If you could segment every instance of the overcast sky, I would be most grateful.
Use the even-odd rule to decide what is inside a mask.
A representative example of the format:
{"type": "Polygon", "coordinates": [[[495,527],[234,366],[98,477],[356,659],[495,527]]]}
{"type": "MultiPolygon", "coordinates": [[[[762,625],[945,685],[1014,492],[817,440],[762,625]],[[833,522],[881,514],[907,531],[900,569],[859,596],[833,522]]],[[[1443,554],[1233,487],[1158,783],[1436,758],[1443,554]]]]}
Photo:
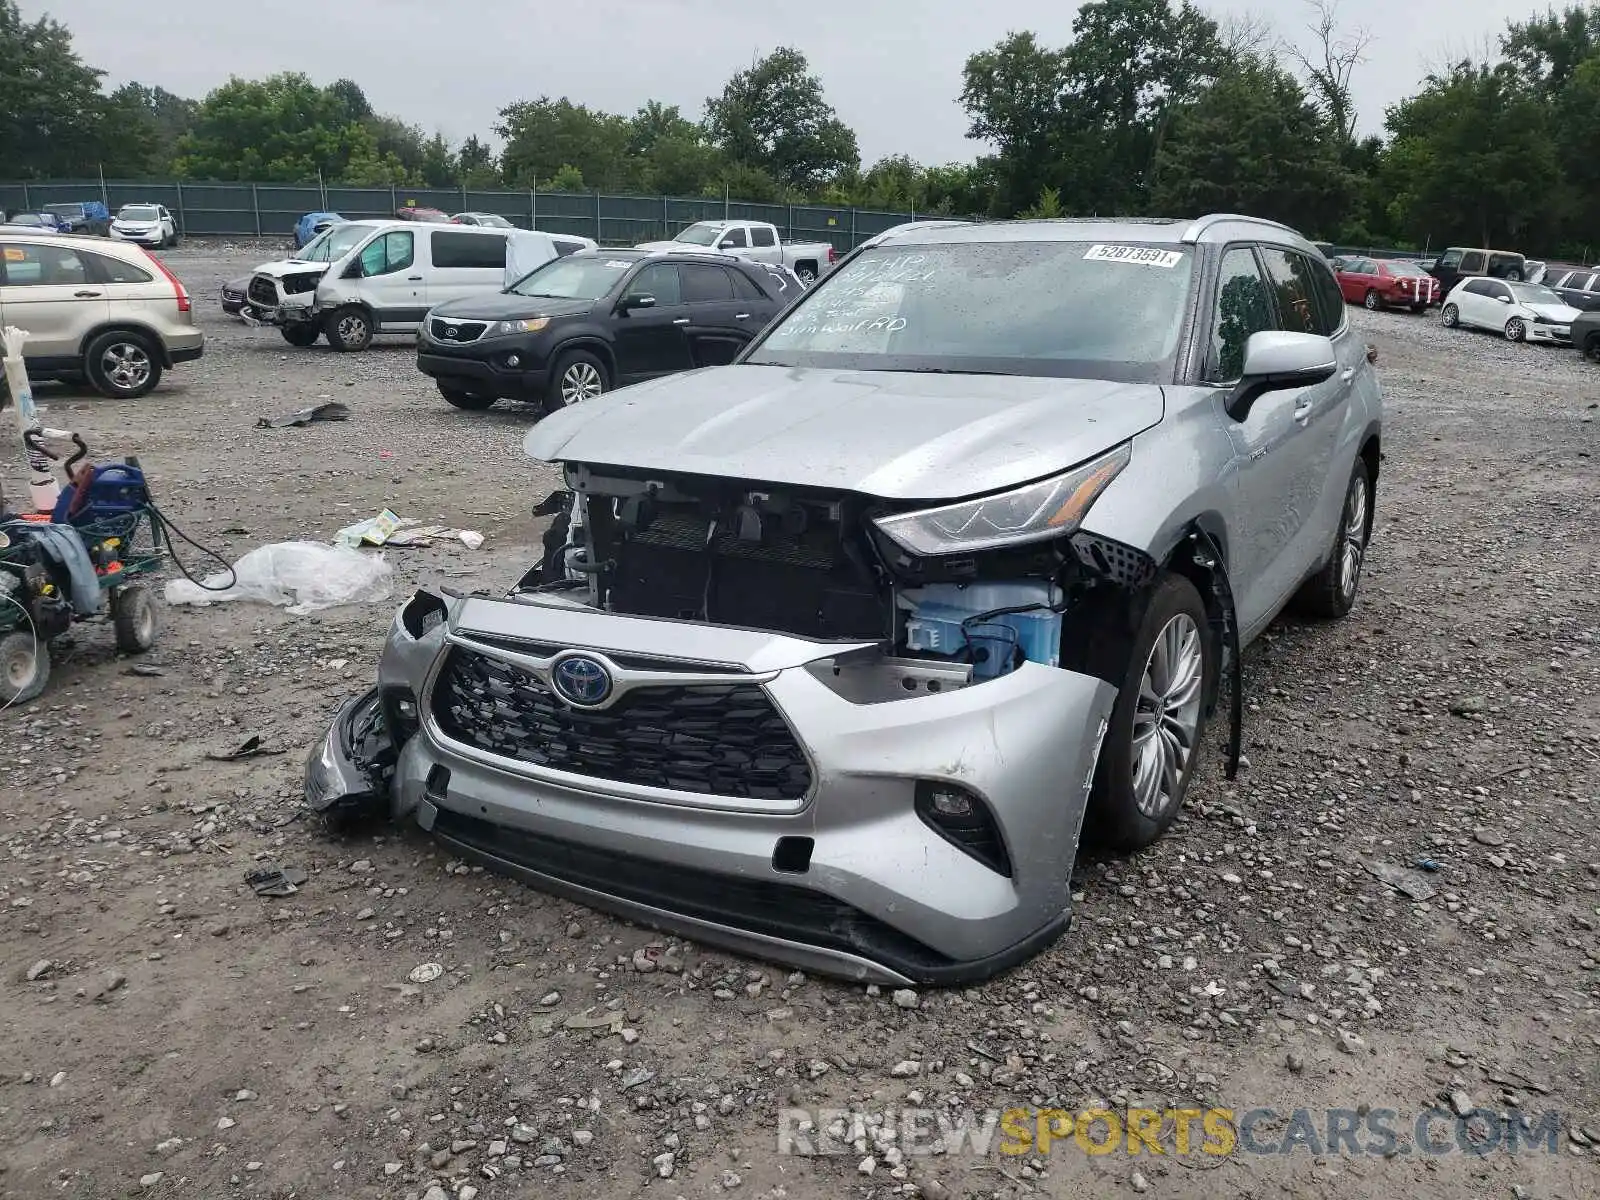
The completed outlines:
{"type": "MultiPolygon", "coordinates": [[[[970,159],[980,147],[964,138],[968,122],[958,102],[964,60],[1014,30],[1033,30],[1050,46],[1067,42],[1077,4],[1064,0],[605,0],[537,4],[521,0],[159,0],[153,7],[101,0],[20,0],[25,17],[48,11],[71,28],[81,56],[107,72],[110,85],[135,80],[198,98],[233,75],[256,77],[293,68],[322,83],[346,76],[360,83],[375,108],[455,139],[487,133],[502,105],[545,94],[628,115],[648,98],[679,105],[691,119],[731,74],[780,44],[805,52],[843,120],[857,131],[864,164],[897,152],[927,163],[970,159]]],[[[1470,53],[1481,55],[1508,20],[1544,10],[1552,0],[1341,0],[1341,24],[1369,29],[1374,39],[1356,79],[1363,132],[1381,132],[1384,107],[1414,90],[1428,68],[1470,53]]],[[[1309,10],[1302,0],[1203,0],[1214,17],[1250,11],[1268,17],[1283,37],[1302,37],[1309,10]]]]}

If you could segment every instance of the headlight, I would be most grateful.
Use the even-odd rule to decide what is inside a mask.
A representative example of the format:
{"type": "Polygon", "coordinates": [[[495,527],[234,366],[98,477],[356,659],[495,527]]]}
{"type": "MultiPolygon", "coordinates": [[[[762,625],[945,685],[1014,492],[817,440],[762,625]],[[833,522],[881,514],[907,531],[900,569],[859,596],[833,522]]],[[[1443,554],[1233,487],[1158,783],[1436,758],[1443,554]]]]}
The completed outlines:
{"type": "Polygon", "coordinates": [[[503,321],[495,323],[490,330],[491,335],[495,336],[536,333],[544,329],[549,323],[549,318],[544,317],[522,320],[503,321]]]}
{"type": "Polygon", "coordinates": [[[1131,460],[1131,445],[1125,444],[1105,455],[1067,473],[1000,494],[876,520],[877,528],[911,552],[924,556],[946,555],[1057,538],[1074,532],[1100,494],[1131,460]]]}

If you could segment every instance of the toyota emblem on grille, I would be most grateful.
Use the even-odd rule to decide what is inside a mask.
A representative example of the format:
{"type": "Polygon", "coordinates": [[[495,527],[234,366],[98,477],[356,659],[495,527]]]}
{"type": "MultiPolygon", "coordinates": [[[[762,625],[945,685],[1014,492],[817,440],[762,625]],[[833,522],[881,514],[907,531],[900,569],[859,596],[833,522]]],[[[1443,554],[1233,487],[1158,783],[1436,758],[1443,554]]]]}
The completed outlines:
{"type": "Polygon", "coordinates": [[[602,663],[584,656],[576,656],[563,659],[557,663],[551,673],[551,684],[557,695],[570,704],[580,707],[593,707],[604,703],[613,690],[613,681],[610,673],[602,663]]]}

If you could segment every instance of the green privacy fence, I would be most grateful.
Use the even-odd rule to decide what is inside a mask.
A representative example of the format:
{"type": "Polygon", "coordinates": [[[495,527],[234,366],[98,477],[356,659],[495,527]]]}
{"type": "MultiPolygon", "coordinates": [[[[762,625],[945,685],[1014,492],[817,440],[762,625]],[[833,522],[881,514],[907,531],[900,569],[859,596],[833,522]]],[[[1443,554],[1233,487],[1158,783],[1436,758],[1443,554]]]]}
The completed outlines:
{"type": "Polygon", "coordinates": [[[331,210],[352,219],[389,217],[402,206],[433,207],[449,212],[476,211],[497,213],[521,227],[593,238],[605,244],[623,245],[672,236],[691,223],[709,219],[745,219],[772,222],[787,241],[827,241],[843,252],[876,233],[915,218],[915,213],[812,206],[749,203],[735,200],[453,188],[355,188],[246,183],[180,183],[172,181],[102,181],[98,179],[0,183],[0,208],[9,213],[39,209],[48,204],[101,200],[113,211],[127,203],[146,202],[166,205],[183,234],[202,236],[288,237],[302,213],[331,210]]]}

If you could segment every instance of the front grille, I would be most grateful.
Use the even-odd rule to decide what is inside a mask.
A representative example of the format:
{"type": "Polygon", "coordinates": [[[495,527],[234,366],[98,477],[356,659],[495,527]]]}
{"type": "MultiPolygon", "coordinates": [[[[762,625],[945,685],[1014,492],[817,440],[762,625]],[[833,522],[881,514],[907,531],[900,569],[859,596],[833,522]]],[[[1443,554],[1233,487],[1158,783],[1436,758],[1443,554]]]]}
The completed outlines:
{"type": "Polygon", "coordinates": [[[755,685],[648,687],[629,692],[603,712],[570,709],[531,674],[505,662],[459,647],[452,648],[433,690],[433,711],[442,731],[451,738],[486,753],[543,768],[618,782],[736,799],[795,800],[804,797],[812,785],[809,764],[792,731],[761,688],[755,685]]]}
{"type": "Polygon", "coordinates": [[[500,826],[441,807],[435,818],[434,833],[475,851],[569,884],[656,909],[788,941],[852,954],[885,964],[914,978],[931,982],[950,975],[955,964],[944,955],[846,903],[809,888],[757,878],[736,877],[592,847],[500,826]]]}
{"type": "Polygon", "coordinates": [[[269,277],[261,276],[254,276],[248,286],[248,296],[253,303],[267,307],[276,307],[279,302],[279,298],[276,286],[269,277]]]}
{"type": "Polygon", "coordinates": [[[467,322],[451,323],[437,318],[431,321],[430,332],[434,339],[449,342],[467,343],[479,339],[487,329],[487,324],[482,322],[467,322]]]}

